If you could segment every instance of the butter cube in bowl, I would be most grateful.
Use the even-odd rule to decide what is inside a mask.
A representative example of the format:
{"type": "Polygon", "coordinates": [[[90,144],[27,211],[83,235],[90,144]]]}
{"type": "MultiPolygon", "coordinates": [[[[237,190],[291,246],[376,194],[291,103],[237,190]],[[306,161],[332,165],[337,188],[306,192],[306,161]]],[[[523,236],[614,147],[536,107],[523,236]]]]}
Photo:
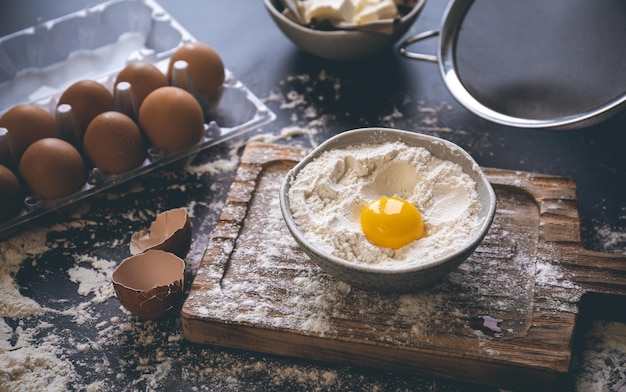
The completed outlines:
{"type": "Polygon", "coordinates": [[[264,0],[264,4],[270,15],[281,31],[295,44],[303,50],[320,58],[338,61],[347,61],[361,59],[380,53],[394,45],[408,30],[416,20],[424,6],[426,0],[405,0],[401,1],[389,0],[376,1],[367,0],[264,0]]]}

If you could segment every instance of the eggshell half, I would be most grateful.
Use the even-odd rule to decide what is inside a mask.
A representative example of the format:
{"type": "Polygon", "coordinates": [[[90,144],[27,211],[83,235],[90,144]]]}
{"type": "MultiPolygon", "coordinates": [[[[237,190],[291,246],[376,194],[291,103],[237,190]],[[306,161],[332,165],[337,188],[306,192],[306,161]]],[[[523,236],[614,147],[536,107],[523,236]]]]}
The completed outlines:
{"type": "Polygon", "coordinates": [[[133,234],[131,238],[130,249],[131,254],[135,255],[151,249],[163,250],[173,253],[179,257],[184,259],[189,251],[191,243],[191,223],[185,208],[179,208],[170,210],[160,213],[152,223],[149,230],[143,230],[133,234]]]}
{"type": "Polygon", "coordinates": [[[159,250],[150,250],[146,252],[132,256],[122,261],[112,274],[112,283],[117,296],[124,307],[134,315],[140,318],[148,320],[156,320],[172,314],[178,309],[182,301],[183,297],[185,262],[174,254],[159,250]]]}

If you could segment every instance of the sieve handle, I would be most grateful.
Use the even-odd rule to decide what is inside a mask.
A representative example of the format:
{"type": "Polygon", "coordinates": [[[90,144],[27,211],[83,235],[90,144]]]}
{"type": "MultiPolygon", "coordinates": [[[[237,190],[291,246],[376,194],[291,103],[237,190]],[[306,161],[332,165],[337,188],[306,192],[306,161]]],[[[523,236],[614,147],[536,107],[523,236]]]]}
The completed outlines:
{"type": "Polygon", "coordinates": [[[438,36],[440,32],[437,30],[431,30],[420,33],[408,38],[402,42],[399,48],[400,54],[408,58],[418,60],[431,62],[438,63],[438,59],[436,55],[422,54],[408,51],[407,48],[410,45],[416,42],[433,37],[438,36]]]}

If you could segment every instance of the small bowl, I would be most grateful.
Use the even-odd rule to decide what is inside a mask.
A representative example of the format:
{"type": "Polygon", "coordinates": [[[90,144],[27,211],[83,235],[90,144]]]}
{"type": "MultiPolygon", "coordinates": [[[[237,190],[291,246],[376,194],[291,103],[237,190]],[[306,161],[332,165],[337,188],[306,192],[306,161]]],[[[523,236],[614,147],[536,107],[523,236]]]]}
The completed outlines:
{"type": "Polygon", "coordinates": [[[295,44],[305,51],[322,58],[340,61],[353,60],[368,57],[381,52],[395,44],[408,30],[418,17],[425,4],[425,0],[417,0],[416,5],[395,24],[393,33],[387,34],[366,31],[348,30],[325,31],[312,29],[294,22],[279,11],[282,7],[277,0],[264,0],[264,4],[273,20],[284,34],[295,44]]]}
{"type": "Polygon", "coordinates": [[[478,165],[468,153],[460,147],[444,139],[400,130],[381,128],[364,128],[345,132],[331,138],[320,145],[289,171],[281,186],[279,198],[282,215],[290,232],[303,251],[320,267],[326,272],[355,287],[386,292],[401,292],[414,291],[434,283],[455,269],[473,253],[485,236],[494,218],[496,206],[496,195],[490,183],[478,165]],[[303,235],[292,215],[289,197],[289,190],[292,183],[304,167],[327,150],[338,149],[361,144],[382,144],[398,141],[410,146],[426,148],[436,158],[453,162],[461,166],[463,170],[476,184],[479,206],[478,216],[479,223],[471,238],[453,252],[423,264],[400,262],[393,267],[349,261],[335,256],[317,247],[303,235]]]}

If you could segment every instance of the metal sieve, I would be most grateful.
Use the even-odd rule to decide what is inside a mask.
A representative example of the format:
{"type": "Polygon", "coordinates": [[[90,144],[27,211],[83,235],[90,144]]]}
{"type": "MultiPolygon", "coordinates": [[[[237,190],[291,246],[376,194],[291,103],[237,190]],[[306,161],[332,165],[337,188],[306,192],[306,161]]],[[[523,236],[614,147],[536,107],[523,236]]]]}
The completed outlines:
{"type": "Polygon", "coordinates": [[[512,127],[529,128],[573,129],[595,124],[622,110],[626,104],[626,1],[622,0],[524,0],[452,0],[445,11],[439,31],[427,31],[408,38],[400,44],[400,53],[408,58],[438,63],[442,78],[453,97],[468,110],[487,120],[512,127]],[[416,42],[439,35],[438,55],[431,55],[411,52],[406,48],[416,42]]]}

